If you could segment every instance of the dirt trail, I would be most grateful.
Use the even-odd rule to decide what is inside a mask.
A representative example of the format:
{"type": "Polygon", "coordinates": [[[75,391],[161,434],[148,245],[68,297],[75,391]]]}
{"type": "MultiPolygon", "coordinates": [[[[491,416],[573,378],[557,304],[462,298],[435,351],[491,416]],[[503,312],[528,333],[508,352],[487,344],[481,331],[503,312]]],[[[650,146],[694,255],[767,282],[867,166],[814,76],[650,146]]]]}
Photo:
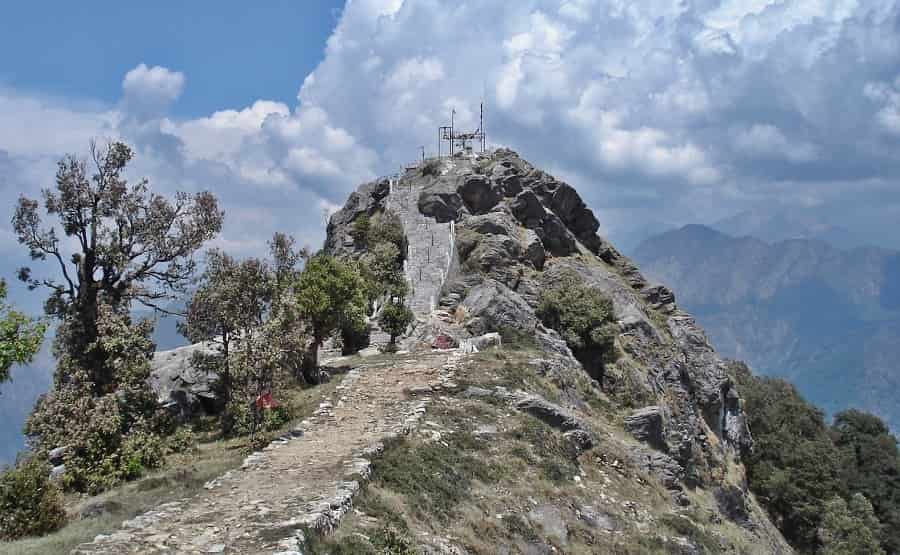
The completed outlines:
{"type": "Polygon", "coordinates": [[[73,554],[167,554],[186,553],[267,554],[280,553],[286,555],[298,552],[297,533],[305,529],[328,531],[350,507],[352,495],[359,489],[358,477],[368,474],[368,458],[386,436],[408,432],[424,412],[432,392],[452,386],[452,372],[461,353],[453,351],[392,356],[362,363],[347,374],[330,400],[322,403],[313,416],[299,424],[293,433],[301,437],[277,441],[262,451],[249,456],[241,469],[231,471],[207,484],[205,490],[193,497],[162,505],[127,522],[116,533],[96,537],[93,542],[79,546],[73,554]]]}

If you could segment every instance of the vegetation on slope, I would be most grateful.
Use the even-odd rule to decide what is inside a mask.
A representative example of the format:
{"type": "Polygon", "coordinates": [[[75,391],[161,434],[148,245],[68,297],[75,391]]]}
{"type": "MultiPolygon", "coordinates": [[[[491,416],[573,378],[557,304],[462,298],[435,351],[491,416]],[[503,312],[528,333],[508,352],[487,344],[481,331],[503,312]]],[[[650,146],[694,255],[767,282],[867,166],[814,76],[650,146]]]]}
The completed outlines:
{"type": "Polygon", "coordinates": [[[830,427],[826,424],[822,412],[804,400],[792,385],[780,379],[754,376],[745,365],[737,363],[732,366],[745,402],[754,444],[753,450],[744,456],[750,486],[784,535],[800,551],[806,553],[875,553],[862,538],[872,536],[881,545],[876,548],[888,553],[896,552],[900,533],[900,462],[896,440],[877,417],[854,410],[839,413],[830,427]],[[857,551],[843,551],[841,545],[848,545],[847,537],[856,537],[857,551]],[[876,520],[868,518],[870,512],[876,520]]]}

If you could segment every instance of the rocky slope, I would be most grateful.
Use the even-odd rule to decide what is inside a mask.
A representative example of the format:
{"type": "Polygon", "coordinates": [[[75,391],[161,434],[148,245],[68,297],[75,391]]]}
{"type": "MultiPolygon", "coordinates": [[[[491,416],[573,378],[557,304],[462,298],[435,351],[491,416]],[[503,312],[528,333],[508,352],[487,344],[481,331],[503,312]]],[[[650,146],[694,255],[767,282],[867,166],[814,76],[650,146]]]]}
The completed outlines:
{"type": "Polygon", "coordinates": [[[893,394],[900,385],[900,375],[896,363],[900,349],[900,253],[878,248],[835,249],[824,242],[800,239],[769,244],[751,237],[737,238],[697,225],[659,235],[642,243],[634,255],[648,273],[679,291],[679,301],[695,313],[721,351],[728,356],[746,360],[762,373],[785,377],[794,383],[809,400],[831,413],[853,406],[872,412],[886,420],[895,430],[900,426],[900,406],[893,394]]]}
{"type": "MultiPolygon", "coordinates": [[[[421,225],[432,225],[443,233],[450,222],[451,257],[432,257],[428,251],[410,251],[413,257],[428,257],[428,269],[442,283],[434,312],[415,306],[419,323],[405,344],[409,349],[428,348],[436,336],[445,335],[460,343],[488,332],[499,331],[507,338],[528,338],[534,345],[533,363],[523,367],[512,383],[532,386],[513,390],[473,376],[466,398],[512,406],[552,425],[577,445],[576,465],[588,465],[592,452],[614,447],[634,472],[647,474],[670,493],[668,511],[715,515],[705,521],[721,551],[775,553],[791,551],[746,490],[739,453],[753,446],[737,391],[725,365],[691,315],[678,308],[671,290],[648,282],[634,264],[597,234],[598,222],[573,188],[536,168],[511,151],[502,149],[485,155],[430,161],[396,176],[361,185],[329,223],[326,251],[349,259],[363,255],[364,247],[354,242],[351,232],[354,219],[390,208],[396,211],[396,194],[413,200],[422,219],[406,227],[407,236],[420,235],[421,225]],[[620,330],[616,343],[624,356],[606,370],[603,387],[587,375],[556,332],[543,327],[534,313],[539,291],[566,273],[573,273],[586,283],[600,289],[613,300],[620,330]]],[[[446,552],[467,552],[458,545],[446,552]]],[[[687,552],[704,551],[694,544],[687,552]]],[[[413,287],[422,287],[412,276],[413,287]]]]}

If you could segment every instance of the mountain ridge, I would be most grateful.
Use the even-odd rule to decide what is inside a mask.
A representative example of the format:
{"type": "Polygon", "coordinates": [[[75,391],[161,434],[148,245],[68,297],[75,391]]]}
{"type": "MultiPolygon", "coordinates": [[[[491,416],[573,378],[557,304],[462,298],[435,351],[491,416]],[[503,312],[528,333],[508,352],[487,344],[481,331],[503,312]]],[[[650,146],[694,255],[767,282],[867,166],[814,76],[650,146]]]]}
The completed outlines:
{"type": "Polygon", "coordinates": [[[695,225],[661,234],[643,242],[633,255],[652,276],[678,290],[680,301],[696,314],[725,355],[746,360],[762,373],[792,379],[809,399],[831,414],[851,406],[868,410],[886,419],[894,430],[898,429],[900,411],[888,392],[900,383],[892,361],[899,354],[893,345],[900,340],[900,253],[881,247],[836,248],[820,240],[794,239],[770,243],[754,237],[733,237],[708,227],[695,225]]]}

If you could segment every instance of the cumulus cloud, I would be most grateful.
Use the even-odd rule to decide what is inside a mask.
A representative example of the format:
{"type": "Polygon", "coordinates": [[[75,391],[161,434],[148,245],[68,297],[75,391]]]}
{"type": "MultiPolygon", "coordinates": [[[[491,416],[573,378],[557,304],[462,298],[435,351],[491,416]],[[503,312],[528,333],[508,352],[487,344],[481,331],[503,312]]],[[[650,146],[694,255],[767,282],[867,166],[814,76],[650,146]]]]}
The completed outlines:
{"type": "Polygon", "coordinates": [[[168,105],[179,97],[185,84],[185,77],[183,73],[160,66],[149,67],[142,63],[126,73],[122,82],[123,100],[127,105],[128,109],[136,115],[145,116],[157,115],[163,112],[168,105]]]}
{"type": "Polygon", "coordinates": [[[16,181],[32,191],[52,177],[52,158],[66,152],[84,152],[89,137],[125,137],[139,149],[133,175],[146,175],[163,191],[213,189],[229,213],[221,243],[244,253],[256,252],[274,230],[291,231],[314,246],[324,237],[323,213],[334,210],[354,187],[416,158],[419,145],[435,153],[438,126],[446,124],[455,108],[457,128],[474,128],[478,123],[478,104],[485,102],[489,144],[513,147],[533,162],[570,181],[594,208],[612,239],[648,222],[711,222],[736,212],[777,202],[781,206],[815,206],[847,227],[888,222],[900,212],[900,195],[895,194],[900,172],[900,44],[894,28],[900,15],[896,1],[878,3],[716,0],[662,4],[646,0],[624,3],[605,0],[527,0],[498,3],[457,3],[362,0],[347,3],[319,66],[310,75],[297,75],[297,101],[259,99],[247,106],[224,106],[201,118],[174,118],[167,110],[191,81],[175,69],[141,64],[124,75],[122,101],[113,106],[73,106],[64,101],[0,90],[0,150],[8,151],[16,181]],[[866,220],[853,222],[849,206],[866,220]]]}

